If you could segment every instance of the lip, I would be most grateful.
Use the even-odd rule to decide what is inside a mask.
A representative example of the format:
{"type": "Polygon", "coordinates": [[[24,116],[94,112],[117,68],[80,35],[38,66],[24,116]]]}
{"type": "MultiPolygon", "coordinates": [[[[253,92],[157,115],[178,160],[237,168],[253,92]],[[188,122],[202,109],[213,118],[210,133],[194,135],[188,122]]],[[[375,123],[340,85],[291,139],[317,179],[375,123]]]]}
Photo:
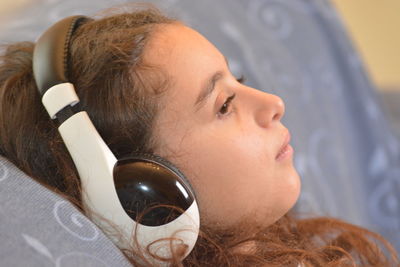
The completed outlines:
{"type": "Polygon", "coordinates": [[[279,161],[284,159],[291,155],[293,153],[293,149],[290,144],[289,145],[291,139],[291,135],[289,131],[287,131],[287,132],[280,148],[276,156],[276,160],[278,160],[279,161]]]}

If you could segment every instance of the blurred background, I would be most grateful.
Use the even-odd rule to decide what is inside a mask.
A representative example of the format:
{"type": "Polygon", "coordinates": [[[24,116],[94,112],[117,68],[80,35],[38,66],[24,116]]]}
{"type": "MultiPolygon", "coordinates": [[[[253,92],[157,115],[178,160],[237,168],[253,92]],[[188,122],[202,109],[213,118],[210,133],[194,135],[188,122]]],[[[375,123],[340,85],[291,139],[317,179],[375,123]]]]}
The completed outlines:
{"type": "Polygon", "coordinates": [[[354,45],[364,60],[365,66],[377,88],[381,97],[389,117],[397,133],[400,134],[400,35],[399,31],[400,27],[400,0],[383,0],[379,1],[371,0],[332,0],[341,16],[354,45]]]}
{"type": "Polygon", "coordinates": [[[332,0],[342,17],[348,31],[352,35],[354,43],[362,54],[366,64],[374,81],[380,89],[388,91],[393,90],[400,91],[400,36],[399,32],[400,22],[400,1],[396,0],[383,0],[379,1],[369,0],[353,0],[349,1],[343,0],[332,0]]]}

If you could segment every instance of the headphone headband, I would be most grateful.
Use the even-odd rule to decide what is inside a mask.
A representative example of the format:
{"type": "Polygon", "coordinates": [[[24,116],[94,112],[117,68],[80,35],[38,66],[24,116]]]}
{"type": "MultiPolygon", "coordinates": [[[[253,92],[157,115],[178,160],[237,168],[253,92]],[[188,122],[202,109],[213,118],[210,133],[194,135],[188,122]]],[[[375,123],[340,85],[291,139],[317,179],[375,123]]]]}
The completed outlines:
{"type": "Polygon", "coordinates": [[[41,44],[34,47],[33,62],[33,70],[35,79],[41,96],[43,96],[48,89],[57,84],[68,82],[68,63],[69,45],[73,32],[85,21],[90,20],[90,18],[83,16],[70,16],[58,22],[48,29],[36,42],[41,44]]]}

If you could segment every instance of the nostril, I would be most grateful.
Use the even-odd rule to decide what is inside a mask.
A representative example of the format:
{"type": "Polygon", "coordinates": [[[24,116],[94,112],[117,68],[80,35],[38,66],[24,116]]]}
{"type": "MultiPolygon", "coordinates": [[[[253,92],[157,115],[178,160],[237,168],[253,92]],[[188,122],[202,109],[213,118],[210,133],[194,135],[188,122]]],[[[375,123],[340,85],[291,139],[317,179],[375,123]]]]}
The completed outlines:
{"type": "Polygon", "coordinates": [[[280,120],[281,116],[281,114],[280,113],[276,113],[273,117],[272,121],[273,120],[280,120]]]}

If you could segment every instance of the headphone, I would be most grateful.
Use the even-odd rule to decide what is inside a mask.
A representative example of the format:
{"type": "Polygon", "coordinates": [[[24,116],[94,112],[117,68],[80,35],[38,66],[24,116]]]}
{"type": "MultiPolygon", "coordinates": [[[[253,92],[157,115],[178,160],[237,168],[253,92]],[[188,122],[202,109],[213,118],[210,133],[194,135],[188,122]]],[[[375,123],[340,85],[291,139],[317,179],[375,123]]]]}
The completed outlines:
{"type": "Polygon", "coordinates": [[[198,236],[200,221],[198,207],[194,192],[185,176],[178,169],[165,159],[151,154],[138,154],[128,158],[117,159],[96,130],[86,111],[81,110],[79,106],[79,99],[75,91],[74,86],[68,79],[68,64],[69,44],[74,31],[83,23],[92,19],[82,16],[72,16],[63,19],[52,26],[40,36],[34,48],[33,61],[34,78],[44,106],[52,120],[58,121],[59,125],[58,129],[78,171],[82,188],[82,200],[86,215],[105,232],[120,249],[137,248],[142,249],[149,245],[151,253],[163,258],[172,256],[173,245],[183,245],[187,248],[184,257],[188,255],[195,245],[198,236]],[[136,222],[138,216],[153,204],[171,205],[180,209],[156,208],[145,214],[140,222],[136,222]],[[117,238],[115,228],[125,238],[117,238]],[[160,239],[167,241],[152,243],[160,239]]]}

